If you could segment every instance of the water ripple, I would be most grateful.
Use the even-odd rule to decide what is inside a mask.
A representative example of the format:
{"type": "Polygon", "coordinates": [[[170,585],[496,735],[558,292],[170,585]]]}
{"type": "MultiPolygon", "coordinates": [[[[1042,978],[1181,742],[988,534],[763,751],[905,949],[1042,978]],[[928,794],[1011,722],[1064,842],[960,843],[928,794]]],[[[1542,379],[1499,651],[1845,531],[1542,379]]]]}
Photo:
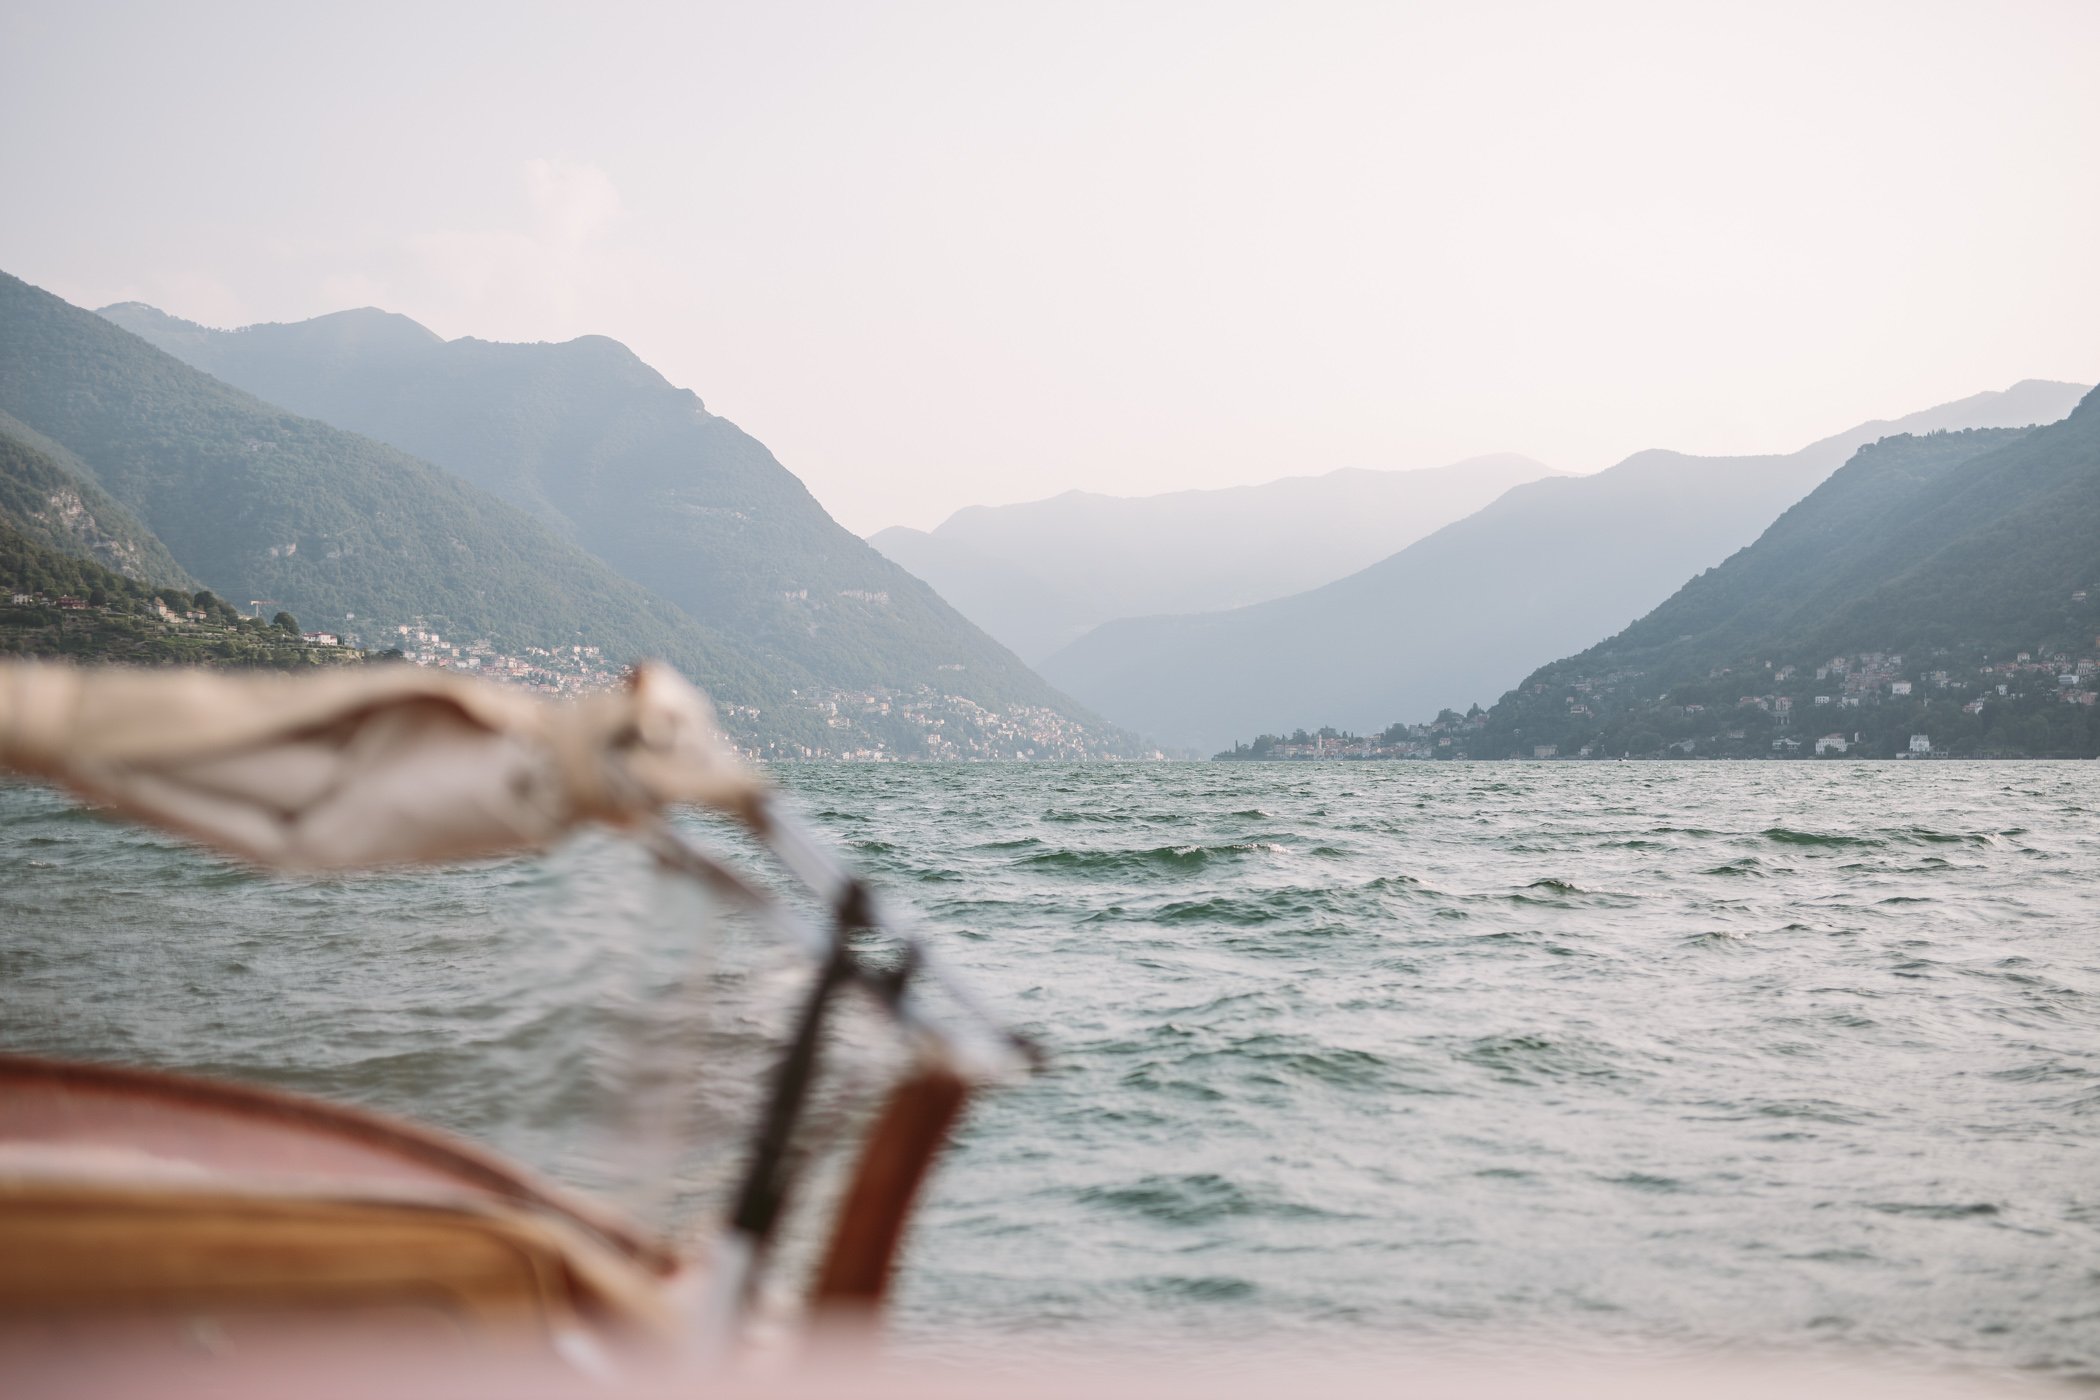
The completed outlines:
{"type": "MultiPolygon", "coordinates": [[[[1009,1355],[1021,1333],[1126,1345],[1270,1341],[1332,1347],[1853,1348],[2061,1377],[2100,1374],[2100,827],[2091,764],[1950,765],[1199,765],[794,767],[779,776],[858,864],[919,913],[989,993],[1055,1053],[1049,1074],[982,1103],[930,1199],[904,1275],[898,1325],[906,1346],[934,1355],[1009,1355]]],[[[436,875],[310,884],[251,876],[19,788],[0,789],[0,959],[7,1045],[222,1070],[422,1113],[592,1185],[613,1153],[605,1105],[632,1091],[636,1047],[667,1033],[650,1009],[691,965],[692,920],[665,913],[646,864],[614,842],[436,875]]],[[[663,1060],[735,1082],[733,1035],[663,1060]]]]}

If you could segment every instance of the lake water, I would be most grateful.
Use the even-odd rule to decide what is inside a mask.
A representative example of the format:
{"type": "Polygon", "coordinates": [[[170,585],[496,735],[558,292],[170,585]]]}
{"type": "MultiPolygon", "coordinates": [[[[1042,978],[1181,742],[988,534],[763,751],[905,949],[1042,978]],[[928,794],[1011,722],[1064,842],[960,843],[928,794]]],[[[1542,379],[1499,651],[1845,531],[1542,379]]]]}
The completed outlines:
{"type": "MultiPolygon", "coordinates": [[[[2100,1379],[2100,764],[806,766],[779,775],[822,830],[934,930],[995,1004],[1052,1049],[1049,1073],[982,1103],[929,1200],[902,1281],[897,1324],[903,1346],[943,1357],[1130,1348],[1643,1353],[1802,1349],[2100,1379]]],[[[664,1029],[650,1014],[690,961],[690,913],[617,841],[591,838],[548,858],[411,876],[320,883],[258,878],[18,786],[0,790],[0,1039],[10,1048],[124,1058],[252,1077],[420,1114],[586,1182],[653,1171],[651,1149],[622,1147],[601,1067],[664,1029]]]]}

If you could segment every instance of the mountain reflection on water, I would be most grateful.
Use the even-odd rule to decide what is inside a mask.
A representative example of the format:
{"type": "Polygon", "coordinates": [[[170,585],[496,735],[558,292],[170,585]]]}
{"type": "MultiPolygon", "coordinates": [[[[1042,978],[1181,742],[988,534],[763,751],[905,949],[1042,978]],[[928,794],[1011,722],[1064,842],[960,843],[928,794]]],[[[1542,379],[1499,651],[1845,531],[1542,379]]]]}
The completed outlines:
{"type": "MultiPolygon", "coordinates": [[[[823,830],[933,929],[992,999],[1053,1050],[1052,1072],[982,1103],[929,1201],[903,1277],[897,1328],[905,1348],[936,1357],[1224,1344],[1410,1351],[1820,1349],[2090,1378],[2100,1373],[2100,781],[2093,764],[1176,765],[792,766],[778,775],[823,830]]],[[[661,1011],[692,964],[693,914],[621,843],[594,837],[547,859],[324,883],[253,877],[148,834],[107,826],[37,789],[0,788],[0,956],[4,1046],[238,1074],[421,1115],[597,1188],[697,1167],[638,1147],[608,1111],[641,1052],[661,1080],[684,1072],[661,1011]]]]}

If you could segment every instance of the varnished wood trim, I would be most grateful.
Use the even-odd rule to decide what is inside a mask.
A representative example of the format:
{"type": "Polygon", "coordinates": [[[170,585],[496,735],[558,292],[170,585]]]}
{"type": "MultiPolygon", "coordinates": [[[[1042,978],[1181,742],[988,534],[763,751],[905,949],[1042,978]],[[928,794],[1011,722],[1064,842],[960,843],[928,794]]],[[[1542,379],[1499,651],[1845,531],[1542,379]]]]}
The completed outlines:
{"type": "Polygon", "coordinates": [[[674,1250],[600,1207],[541,1182],[495,1154],[422,1125],[405,1122],[370,1111],[269,1088],[139,1067],[0,1054],[0,1095],[9,1083],[35,1082],[193,1105],[218,1114],[234,1115],[337,1136],[421,1164],[502,1200],[551,1212],[589,1231],[655,1274],[668,1275],[681,1264],[674,1250]]]}
{"type": "Polygon", "coordinates": [[[899,1086],[891,1096],[865,1146],[840,1210],[812,1296],[819,1308],[877,1309],[886,1293],[909,1217],[929,1170],[966,1106],[970,1087],[962,1077],[943,1065],[923,1070],[899,1086]]]}

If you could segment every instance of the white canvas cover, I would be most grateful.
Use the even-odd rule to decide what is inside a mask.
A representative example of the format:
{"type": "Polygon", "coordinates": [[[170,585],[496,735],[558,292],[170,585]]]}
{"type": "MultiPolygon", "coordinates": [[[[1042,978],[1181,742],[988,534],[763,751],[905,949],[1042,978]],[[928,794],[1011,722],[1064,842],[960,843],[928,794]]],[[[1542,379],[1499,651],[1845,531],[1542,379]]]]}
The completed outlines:
{"type": "Polygon", "coordinates": [[[349,870],[540,849],[586,821],[634,825],[677,803],[700,803],[752,818],[762,809],[762,786],[720,740],[707,699],[669,668],[644,664],[617,690],[562,702],[461,675],[411,666],[374,664],[286,674],[0,662],[0,767],[52,782],[96,803],[262,864],[312,870],[349,870]]]}

